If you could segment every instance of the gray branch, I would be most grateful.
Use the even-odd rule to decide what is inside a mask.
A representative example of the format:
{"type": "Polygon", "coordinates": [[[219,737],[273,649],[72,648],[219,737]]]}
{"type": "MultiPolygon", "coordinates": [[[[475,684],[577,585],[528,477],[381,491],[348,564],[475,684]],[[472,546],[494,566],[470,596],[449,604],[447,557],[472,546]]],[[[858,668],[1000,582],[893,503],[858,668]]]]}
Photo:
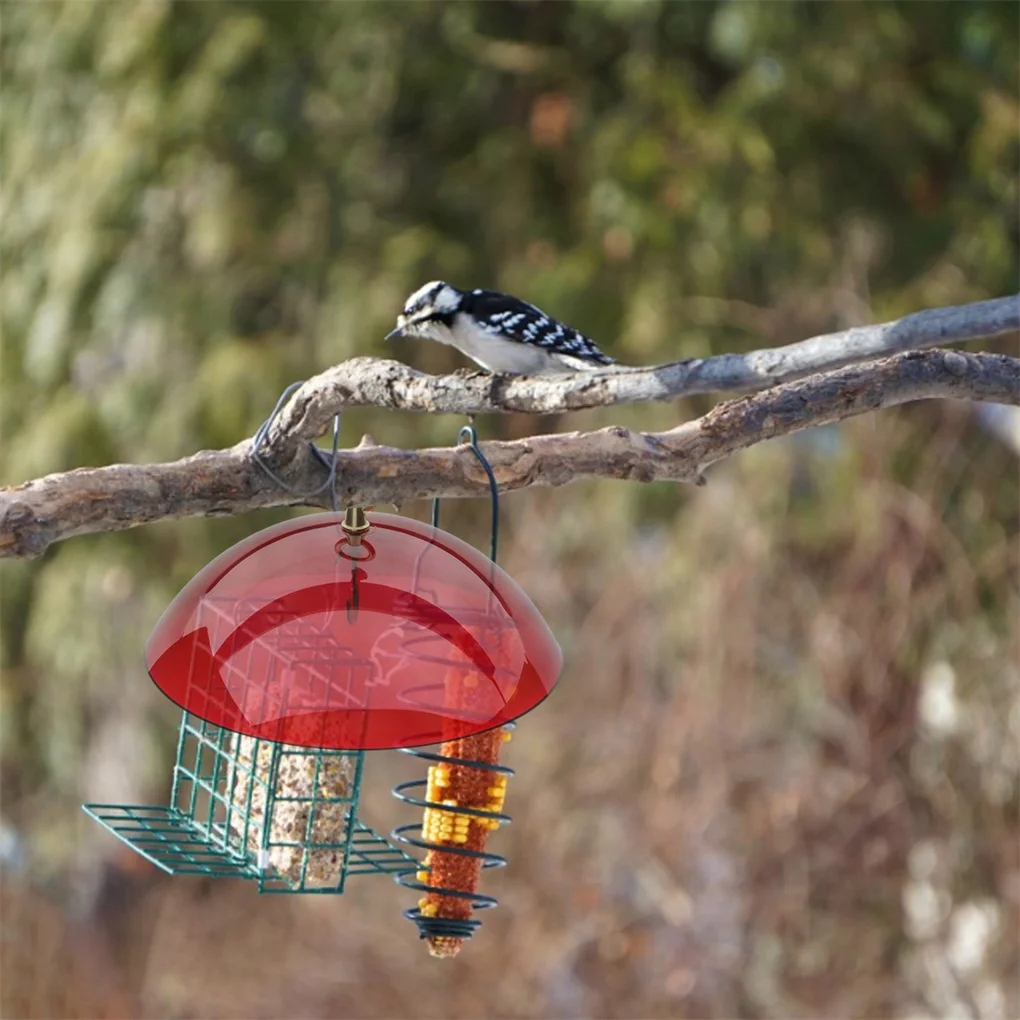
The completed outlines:
{"type": "Polygon", "coordinates": [[[296,439],[312,439],[324,434],[334,414],[348,407],[371,406],[431,413],[442,412],[466,415],[508,412],[553,413],[619,404],[669,401],[683,396],[713,392],[756,391],[809,375],[907,350],[990,337],[1020,330],[1020,294],[966,305],[920,311],[889,323],[859,327],[794,343],[783,347],[640,368],[615,367],[595,372],[548,377],[512,377],[468,371],[437,377],[418,372],[401,363],[367,358],[353,358],[316,376],[297,391],[282,412],[269,437],[269,447],[296,439]]]}
{"type": "MultiPolygon", "coordinates": [[[[651,481],[701,482],[704,468],[756,443],[909,401],[935,397],[1020,405],[1020,360],[1004,356],[939,350],[906,353],[788,383],[758,394],[724,402],[700,418],[661,433],[634,432],[616,425],[596,431],[545,435],[509,442],[490,442],[482,445],[502,491],[538,485],[555,486],[590,477],[651,481]]],[[[51,544],[77,535],[126,529],[149,522],[200,515],[235,514],[261,508],[294,505],[329,506],[328,494],[298,500],[271,481],[252,459],[250,439],[229,449],[199,453],[172,463],[79,469],[52,475],[0,491],[0,558],[40,556],[51,544]]],[[[428,497],[475,497],[487,494],[486,476],[467,447],[402,451],[365,442],[357,448],[340,452],[337,494],[340,505],[405,502],[428,497]]],[[[273,466],[293,488],[309,492],[321,486],[327,474],[307,443],[288,441],[273,449],[273,466]]],[[[306,385],[305,402],[331,414],[340,407],[306,385]]],[[[324,390],[331,385],[328,374],[318,377],[324,390]]]]}

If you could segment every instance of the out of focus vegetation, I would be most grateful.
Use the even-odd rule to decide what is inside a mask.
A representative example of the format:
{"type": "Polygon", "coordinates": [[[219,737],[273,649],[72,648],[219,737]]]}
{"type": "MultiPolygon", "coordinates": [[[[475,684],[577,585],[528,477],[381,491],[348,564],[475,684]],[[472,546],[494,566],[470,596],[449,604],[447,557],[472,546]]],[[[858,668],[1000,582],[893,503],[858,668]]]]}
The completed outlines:
{"type": "MultiPolygon", "coordinates": [[[[158,878],[77,813],[81,799],[159,802],[167,793],[176,713],[147,682],[140,649],[163,607],[202,563],[276,515],[170,524],[70,541],[37,562],[3,564],[2,714],[4,909],[4,1016],[987,1016],[1018,1016],[1020,705],[1016,462],[966,406],[913,406],[748,454],[714,471],[705,490],[599,483],[505,499],[504,563],[538,602],[564,645],[568,667],[557,695],[519,727],[508,805],[517,822],[493,840],[512,866],[485,883],[503,901],[454,965],[429,960],[400,914],[408,894],[367,879],[342,900],[257,900],[247,887],[158,878]]],[[[172,458],[251,435],[285,385],[353,354],[393,354],[435,372],[463,364],[453,350],[381,342],[406,294],[430,278],[514,291],[586,331],[623,362],[644,363],[779,344],[829,329],[1012,292],[1018,279],[1018,10],[1013,3],[589,2],[70,3],[3,5],[2,483],[82,465],[172,458]]],[[[618,422],[662,427],[706,408],[699,400],[550,419],[484,419],[485,437],[618,422]]],[[[348,414],[343,434],[409,446],[452,442],[461,421],[368,411],[348,414]]],[[[407,820],[384,790],[401,763],[370,757],[366,813],[380,829],[407,820]]],[[[482,508],[461,504],[443,522],[484,543],[482,508]]]]}

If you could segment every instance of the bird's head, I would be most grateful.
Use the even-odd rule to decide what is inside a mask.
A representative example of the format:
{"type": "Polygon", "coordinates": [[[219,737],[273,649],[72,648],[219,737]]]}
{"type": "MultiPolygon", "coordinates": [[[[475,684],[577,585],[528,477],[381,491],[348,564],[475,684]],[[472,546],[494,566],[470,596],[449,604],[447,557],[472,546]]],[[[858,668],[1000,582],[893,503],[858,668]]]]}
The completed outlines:
{"type": "Polygon", "coordinates": [[[445,341],[455,315],[461,306],[463,293],[443,281],[433,281],[424,285],[406,300],[403,310],[397,319],[397,325],[384,339],[402,335],[445,341]]]}

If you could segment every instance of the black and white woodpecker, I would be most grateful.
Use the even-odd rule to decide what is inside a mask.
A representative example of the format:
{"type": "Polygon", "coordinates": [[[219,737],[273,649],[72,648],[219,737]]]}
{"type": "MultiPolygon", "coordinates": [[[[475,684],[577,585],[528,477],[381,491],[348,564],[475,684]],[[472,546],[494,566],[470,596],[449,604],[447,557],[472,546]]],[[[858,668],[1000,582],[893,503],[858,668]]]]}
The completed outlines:
{"type": "Polygon", "coordinates": [[[429,339],[455,347],[489,372],[537,375],[593,370],[613,364],[614,360],[600,351],[594,342],[576,330],[559,322],[531,304],[499,292],[479,289],[462,291],[440,280],[425,284],[408,298],[393,330],[386,339],[399,335],[429,339]]]}

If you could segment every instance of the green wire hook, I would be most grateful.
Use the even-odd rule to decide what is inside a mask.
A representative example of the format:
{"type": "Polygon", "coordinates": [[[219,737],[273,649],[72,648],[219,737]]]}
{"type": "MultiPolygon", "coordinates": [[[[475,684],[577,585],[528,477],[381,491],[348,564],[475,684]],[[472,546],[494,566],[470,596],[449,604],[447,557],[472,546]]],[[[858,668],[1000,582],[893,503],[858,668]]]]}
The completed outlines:
{"type": "MultiPolygon", "coordinates": [[[[466,436],[473,453],[483,468],[487,476],[490,490],[491,508],[490,558],[494,563],[497,559],[499,524],[499,501],[498,486],[490,464],[479,446],[477,431],[472,423],[461,428],[458,434],[458,444],[463,443],[466,436]]],[[[432,526],[438,528],[439,524],[439,515],[440,501],[437,497],[432,504],[432,526]]]]}

